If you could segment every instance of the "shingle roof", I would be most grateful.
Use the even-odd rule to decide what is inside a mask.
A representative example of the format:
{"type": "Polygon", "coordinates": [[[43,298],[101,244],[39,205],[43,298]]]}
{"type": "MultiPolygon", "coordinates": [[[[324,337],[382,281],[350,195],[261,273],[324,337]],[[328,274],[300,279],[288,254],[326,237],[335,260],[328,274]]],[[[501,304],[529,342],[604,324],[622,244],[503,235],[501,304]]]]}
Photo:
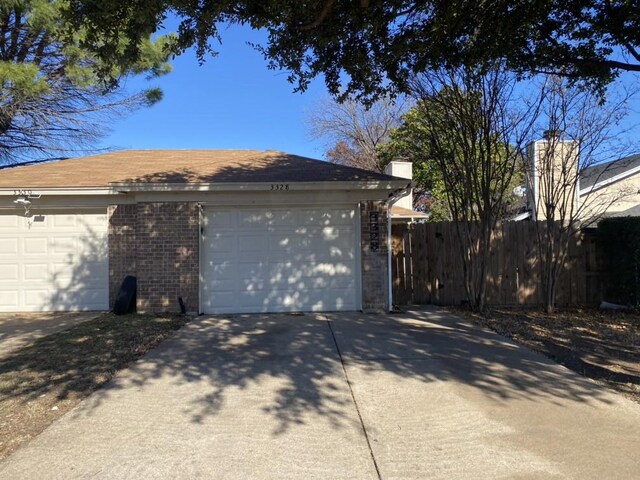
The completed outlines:
{"type": "Polygon", "coordinates": [[[619,217],[636,216],[640,216],[640,205],[636,205],[628,209],[623,211],[611,212],[605,212],[603,216],[604,217],[619,217]]]}
{"type": "Polygon", "coordinates": [[[238,150],[124,150],[114,152],[33,165],[21,166],[0,170],[0,188],[43,188],[106,187],[112,183],[211,183],[264,182],[270,183],[350,181],[381,181],[398,180],[393,177],[377,173],[276,151],[238,150]]]}
{"type": "Polygon", "coordinates": [[[596,184],[604,181],[621,174],[627,171],[640,166],[640,153],[613,161],[601,164],[591,166],[583,170],[580,175],[580,190],[590,188],[596,184]]]}
{"type": "Polygon", "coordinates": [[[402,207],[396,206],[392,206],[390,210],[391,217],[400,218],[404,218],[408,217],[415,218],[428,218],[427,214],[402,207]]]}

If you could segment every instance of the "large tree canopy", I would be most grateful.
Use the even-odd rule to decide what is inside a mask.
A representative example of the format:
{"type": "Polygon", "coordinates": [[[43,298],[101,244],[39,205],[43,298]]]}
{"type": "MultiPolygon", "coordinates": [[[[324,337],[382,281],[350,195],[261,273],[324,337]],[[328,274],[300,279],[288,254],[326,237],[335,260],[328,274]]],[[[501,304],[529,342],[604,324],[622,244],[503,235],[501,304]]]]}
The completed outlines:
{"type": "MultiPolygon", "coordinates": [[[[134,3],[115,0],[69,0],[69,18],[88,32],[85,41],[104,61],[128,64],[140,54],[140,40],[156,31],[168,15],[176,15],[181,22],[174,54],[195,45],[202,60],[211,49],[210,40],[219,37],[219,22],[239,23],[268,30],[268,43],[260,47],[272,67],[287,70],[298,89],[304,89],[315,75],[324,74],[329,91],[335,95],[348,94],[369,98],[389,89],[403,90],[412,74],[432,68],[482,64],[492,60],[504,60],[509,69],[522,73],[554,73],[584,81],[596,87],[606,85],[621,71],[640,71],[640,8],[636,0],[497,0],[486,2],[463,0],[375,0],[138,0],[134,3]],[[127,38],[127,47],[122,49],[122,40],[127,38]]],[[[101,70],[108,78],[109,68],[101,70]]]]}
{"type": "MultiPolygon", "coordinates": [[[[0,164],[18,162],[37,157],[66,154],[82,146],[89,146],[104,131],[105,121],[114,114],[125,113],[135,107],[155,102],[162,93],[154,89],[127,95],[119,89],[115,81],[131,74],[160,75],[170,70],[167,62],[171,37],[161,37],[153,41],[145,35],[137,39],[136,55],[127,62],[115,64],[108,59],[103,59],[86,47],[87,29],[79,28],[70,33],[62,11],[69,3],[64,0],[4,0],[0,5],[0,164]],[[106,77],[98,72],[109,72],[106,77]]],[[[132,44],[122,38],[116,48],[122,53],[132,44]]]]}

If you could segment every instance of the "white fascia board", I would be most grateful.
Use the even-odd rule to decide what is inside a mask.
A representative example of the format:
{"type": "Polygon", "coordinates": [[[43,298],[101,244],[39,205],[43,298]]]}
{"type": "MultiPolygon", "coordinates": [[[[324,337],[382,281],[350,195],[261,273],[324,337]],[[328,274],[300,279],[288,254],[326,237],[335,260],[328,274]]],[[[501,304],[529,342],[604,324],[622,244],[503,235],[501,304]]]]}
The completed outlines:
{"type": "Polygon", "coordinates": [[[405,179],[370,181],[300,182],[283,182],[279,183],[265,182],[225,183],[202,183],[186,184],[164,183],[113,183],[106,187],[68,187],[44,188],[21,186],[9,188],[0,188],[0,196],[51,195],[114,195],[137,192],[243,192],[312,191],[346,191],[371,190],[393,191],[402,190],[412,187],[411,182],[405,179]]]}
{"type": "Polygon", "coordinates": [[[278,191],[329,191],[344,190],[348,191],[359,190],[392,190],[405,189],[411,187],[411,181],[397,179],[399,180],[370,181],[298,182],[243,182],[178,184],[156,183],[114,183],[110,184],[112,190],[120,193],[139,192],[169,192],[208,191],[212,192],[237,191],[265,192],[278,191]]]}
{"type": "Polygon", "coordinates": [[[39,195],[43,196],[58,195],[109,195],[118,194],[119,192],[109,187],[88,187],[66,188],[59,188],[18,187],[14,188],[0,188],[0,196],[18,196],[39,195]]]}
{"type": "Polygon", "coordinates": [[[621,180],[640,172],[640,165],[631,169],[609,178],[584,189],[579,190],[579,195],[582,196],[621,180]]]}

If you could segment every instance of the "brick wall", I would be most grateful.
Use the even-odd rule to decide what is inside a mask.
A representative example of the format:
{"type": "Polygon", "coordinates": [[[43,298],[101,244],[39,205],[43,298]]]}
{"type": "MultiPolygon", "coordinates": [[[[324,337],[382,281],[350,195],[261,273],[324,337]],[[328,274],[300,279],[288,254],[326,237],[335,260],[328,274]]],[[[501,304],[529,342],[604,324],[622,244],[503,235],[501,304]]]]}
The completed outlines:
{"type": "Polygon", "coordinates": [[[139,312],[147,312],[180,311],[177,297],[183,297],[188,312],[197,312],[198,308],[199,242],[199,234],[198,209],[196,203],[138,203],[136,230],[137,252],[136,262],[138,281],[137,308],[139,312]]]}
{"type": "Polygon", "coordinates": [[[386,202],[381,201],[367,201],[360,204],[361,221],[362,275],[362,304],[364,311],[386,311],[388,307],[388,263],[387,250],[388,210],[386,202]],[[371,212],[378,212],[378,248],[374,251],[371,247],[371,212]]]}
{"type": "Polygon", "coordinates": [[[178,297],[182,297],[188,312],[198,312],[199,236],[198,209],[196,203],[175,203],[141,203],[134,205],[109,206],[110,294],[111,307],[124,276],[128,274],[137,276],[137,312],[180,312],[178,297]]]}
{"type": "Polygon", "coordinates": [[[109,223],[108,230],[109,272],[109,307],[113,308],[115,298],[125,276],[130,275],[136,275],[136,241],[135,230],[137,205],[110,205],[107,210],[109,223]]]}

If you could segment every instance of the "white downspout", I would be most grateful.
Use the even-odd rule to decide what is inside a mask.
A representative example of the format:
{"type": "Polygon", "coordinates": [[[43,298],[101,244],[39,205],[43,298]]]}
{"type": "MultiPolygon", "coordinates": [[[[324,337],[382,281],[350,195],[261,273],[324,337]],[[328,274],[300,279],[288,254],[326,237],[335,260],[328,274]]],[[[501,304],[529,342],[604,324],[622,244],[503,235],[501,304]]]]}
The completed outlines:
{"type": "Polygon", "coordinates": [[[393,311],[393,299],[392,286],[393,282],[392,273],[392,234],[391,227],[392,223],[390,203],[387,203],[387,232],[388,230],[387,237],[388,263],[388,311],[391,312],[393,311]]]}
{"type": "Polygon", "coordinates": [[[387,206],[387,237],[388,285],[388,311],[393,312],[393,297],[392,290],[393,286],[392,269],[392,234],[391,227],[392,225],[391,210],[392,205],[400,198],[404,197],[411,193],[414,184],[411,180],[407,186],[408,187],[394,191],[390,196],[388,201],[386,202],[387,206]]]}

